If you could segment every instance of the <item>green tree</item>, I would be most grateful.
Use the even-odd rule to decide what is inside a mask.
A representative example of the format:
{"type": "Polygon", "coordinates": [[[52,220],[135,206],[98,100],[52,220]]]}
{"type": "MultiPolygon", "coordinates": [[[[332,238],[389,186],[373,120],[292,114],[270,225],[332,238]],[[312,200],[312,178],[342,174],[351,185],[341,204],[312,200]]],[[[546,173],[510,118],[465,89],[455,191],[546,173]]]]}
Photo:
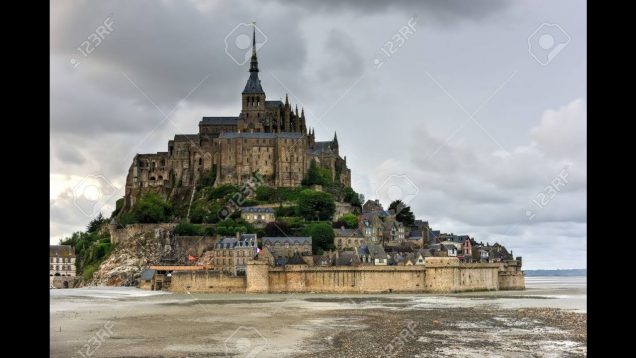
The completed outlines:
{"type": "Polygon", "coordinates": [[[305,189],[300,193],[298,201],[298,214],[308,220],[330,220],[335,212],[335,202],[333,198],[330,194],[307,189],[305,189]]]}
{"type": "Polygon", "coordinates": [[[354,206],[359,207],[362,205],[361,200],[361,195],[355,192],[352,188],[348,187],[344,189],[344,196],[343,201],[349,203],[354,206]]]}
{"type": "Polygon", "coordinates": [[[185,222],[181,222],[175,227],[173,231],[175,235],[184,236],[197,236],[201,235],[202,232],[201,228],[197,225],[185,222]]]}
{"type": "Polygon", "coordinates": [[[257,187],[255,191],[255,196],[256,200],[267,202],[275,201],[274,198],[277,189],[263,185],[258,187],[257,187]]]}
{"type": "Polygon", "coordinates": [[[172,208],[171,204],[156,193],[145,193],[142,197],[134,206],[132,212],[137,222],[144,223],[152,223],[167,222],[169,219],[172,212],[172,208]]]}
{"type": "Polygon", "coordinates": [[[91,233],[95,232],[107,221],[100,212],[97,217],[91,220],[87,226],[87,232],[91,233]]]}
{"type": "Polygon", "coordinates": [[[389,209],[396,213],[396,219],[401,222],[405,225],[414,225],[415,217],[410,207],[405,205],[401,200],[395,200],[390,204],[389,209]]]}
{"type": "Polygon", "coordinates": [[[337,226],[335,224],[334,227],[339,228],[343,225],[347,228],[350,229],[354,229],[358,227],[358,219],[357,215],[353,214],[346,214],[344,215],[338,219],[337,223],[341,224],[337,226]]]}
{"type": "Polygon", "coordinates": [[[322,186],[331,185],[332,181],[331,171],[328,169],[319,167],[316,162],[312,159],[306,176],[303,180],[301,184],[305,186],[315,185],[324,185],[322,186]]]}
{"type": "Polygon", "coordinates": [[[333,230],[331,226],[327,223],[313,223],[306,226],[305,231],[305,235],[312,237],[312,250],[313,254],[318,254],[323,251],[336,249],[333,242],[335,235],[333,230]]]}

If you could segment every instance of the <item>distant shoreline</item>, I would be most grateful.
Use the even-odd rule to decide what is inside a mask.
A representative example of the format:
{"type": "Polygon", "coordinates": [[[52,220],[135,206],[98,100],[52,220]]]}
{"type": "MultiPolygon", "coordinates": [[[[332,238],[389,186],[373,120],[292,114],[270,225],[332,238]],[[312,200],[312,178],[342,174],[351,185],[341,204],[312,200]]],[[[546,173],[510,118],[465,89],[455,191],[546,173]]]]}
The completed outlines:
{"type": "Polygon", "coordinates": [[[526,277],[539,276],[587,276],[587,269],[561,269],[549,270],[541,269],[539,270],[524,270],[525,275],[526,277]]]}

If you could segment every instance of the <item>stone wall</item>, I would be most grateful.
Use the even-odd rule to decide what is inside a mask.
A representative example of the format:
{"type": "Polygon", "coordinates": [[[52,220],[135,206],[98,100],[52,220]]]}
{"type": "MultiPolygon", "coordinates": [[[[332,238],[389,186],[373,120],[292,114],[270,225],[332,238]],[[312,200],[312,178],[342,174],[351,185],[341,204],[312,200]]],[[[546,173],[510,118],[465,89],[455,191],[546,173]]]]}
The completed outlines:
{"type": "Polygon", "coordinates": [[[173,273],[171,290],[181,292],[188,290],[194,292],[238,292],[261,293],[287,293],[291,292],[310,293],[361,293],[420,292],[439,293],[509,289],[525,289],[523,274],[518,266],[512,268],[498,263],[460,263],[456,257],[426,257],[424,266],[327,266],[289,265],[282,267],[272,267],[263,261],[248,261],[246,277],[231,277],[219,272],[203,271],[173,273]]]}
{"type": "Polygon", "coordinates": [[[80,286],[82,278],[78,276],[51,276],[50,279],[50,286],[57,289],[70,288],[75,288],[80,286]]]}
{"type": "Polygon", "coordinates": [[[176,271],[172,273],[170,286],[170,290],[174,292],[199,292],[222,293],[230,293],[228,292],[242,293],[246,291],[246,277],[239,277],[231,276],[222,272],[205,270],[207,271],[176,271]]]}
{"type": "Polygon", "coordinates": [[[166,236],[178,225],[174,223],[157,223],[147,224],[137,223],[135,224],[130,224],[122,228],[119,228],[114,224],[109,225],[109,230],[111,239],[111,243],[115,244],[126,240],[136,235],[146,233],[153,233],[155,238],[161,238],[166,236]]]}
{"type": "Polygon", "coordinates": [[[500,290],[521,290],[525,289],[525,279],[520,264],[506,265],[501,264],[501,265],[498,277],[498,282],[500,290]]]}
{"type": "Polygon", "coordinates": [[[269,292],[310,292],[333,293],[370,293],[393,292],[423,292],[426,274],[424,267],[420,266],[361,266],[355,267],[345,266],[329,267],[298,265],[287,266],[269,269],[269,292]]]}

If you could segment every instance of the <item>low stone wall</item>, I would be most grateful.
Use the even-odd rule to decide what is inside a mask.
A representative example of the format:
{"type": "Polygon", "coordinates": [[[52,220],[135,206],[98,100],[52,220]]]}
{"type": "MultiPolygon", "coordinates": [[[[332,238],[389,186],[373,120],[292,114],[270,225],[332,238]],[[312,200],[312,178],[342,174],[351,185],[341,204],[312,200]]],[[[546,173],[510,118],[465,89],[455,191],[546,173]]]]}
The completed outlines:
{"type": "Polygon", "coordinates": [[[366,266],[350,267],[346,266],[336,267],[328,267],[296,265],[269,269],[268,278],[269,292],[309,292],[332,293],[370,293],[393,292],[422,292],[424,288],[426,272],[422,266],[366,266]]]}
{"type": "Polygon", "coordinates": [[[231,276],[221,272],[217,271],[201,270],[203,271],[176,271],[172,273],[170,287],[170,291],[177,292],[198,292],[221,293],[242,293],[246,292],[246,277],[239,277],[231,276]]]}
{"type": "Polygon", "coordinates": [[[78,276],[50,276],[50,285],[54,288],[58,289],[69,288],[75,288],[80,286],[81,280],[82,278],[78,276]]]}
{"type": "Polygon", "coordinates": [[[158,238],[167,237],[171,231],[178,225],[174,223],[161,223],[145,224],[138,223],[134,224],[130,224],[122,228],[119,228],[114,224],[109,225],[109,230],[112,244],[124,241],[135,235],[146,233],[153,233],[154,238],[158,238]]]}
{"type": "Polygon", "coordinates": [[[426,257],[424,266],[327,266],[289,265],[282,267],[271,267],[264,261],[250,261],[247,266],[246,277],[234,277],[214,271],[202,271],[173,273],[171,290],[179,292],[238,292],[261,293],[388,293],[392,292],[413,293],[443,293],[469,291],[524,289],[525,285],[520,267],[508,267],[498,263],[460,263],[458,259],[453,257],[426,257]]]}

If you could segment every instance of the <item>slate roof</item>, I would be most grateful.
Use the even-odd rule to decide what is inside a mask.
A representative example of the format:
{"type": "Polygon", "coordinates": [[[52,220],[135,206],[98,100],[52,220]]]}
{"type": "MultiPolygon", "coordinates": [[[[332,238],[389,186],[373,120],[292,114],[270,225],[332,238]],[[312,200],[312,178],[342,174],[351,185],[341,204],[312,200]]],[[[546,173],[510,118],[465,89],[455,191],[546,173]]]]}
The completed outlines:
{"type": "Polygon", "coordinates": [[[198,143],[199,141],[199,135],[197,134],[175,134],[174,139],[175,142],[193,142],[198,143]]]}
{"type": "Polygon", "coordinates": [[[286,263],[286,265],[305,265],[307,264],[300,255],[301,254],[295,253],[286,263]]]}
{"type": "Polygon", "coordinates": [[[264,237],[263,236],[262,241],[264,244],[268,242],[272,245],[277,243],[286,244],[284,243],[294,244],[296,241],[300,244],[307,244],[311,245],[312,241],[312,237],[264,237]]]}
{"type": "Polygon", "coordinates": [[[362,236],[361,232],[357,229],[338,228],[340,229],[333,229],[336,237],[362,237],[362,236]]]}
{"type": "Polygon", "coordinates": [[[237,123],[238,117],[202,117],[200,124],[209,125],[236,125],[237,123]]]}
{"type": "Polygon", "coordinates": [[[73,247],[69,245],[50,245],[50,257],[63,257],[70,258],[75,257],[75,253],[73,247]]]}
{"type": "Polygon", "coordinates": [[[340,253],[339,252],[339,256],[336,260],[336,265],[339,266],[351,266],[355,259],[353,258],[356,257],[355,253],[352,251],[344,251],[340,253]]]}
{"type": "Polygon", "coordinates": [[[276,101],[265,101],[265,107],[268,108],[274,108],[281,107],[283,106],[283,102],[279,100],[274,100],[276,101]]]}
{"type": "Polygon", "coordinates": [[[242,93],[245,94],[260,94],[264,93],[264,92],[261,86],[261,82],[258,76],[258,72],[250,72],[250,75],[247,82],[245,87],[242,93]]]}
{"type": "Polygon", "coordinates": [[[153,277],[155,273],[155,270],[153,269],[145,269],[142,271],[141,278],[143,280],[152,280],[153,277]]]}
{"type": "Polygon", "coordinates": [[[274,213],[274,209],[273,208],[265,207],[243,207],[242,209],[241,207],[241,212],[248,213],[274,213]]]}
{"type": "Polygon", "coordinates": [[[454,250],[456,251],[456,247],[454,245],[450,244],[444,244],[443,247],[447,250],[449,251],[454,250]]]}
{"type": "Polygon", "coordinates": [[[375,258],[376,257],[386,258],[386,253],[383,248],[382,245],[376,244],[368,244],[367,247],[370,255],[375,258]]]}
{"type": "Polygon", "coordinates": [[[303,137],[303,133],[297,132],[284,132],[276,133],[254,132],[224,132],[219,135],[219,138],[233,138],[256,139],[272,139],[276,138],[295,139],[299,139],[303,137]]]}

